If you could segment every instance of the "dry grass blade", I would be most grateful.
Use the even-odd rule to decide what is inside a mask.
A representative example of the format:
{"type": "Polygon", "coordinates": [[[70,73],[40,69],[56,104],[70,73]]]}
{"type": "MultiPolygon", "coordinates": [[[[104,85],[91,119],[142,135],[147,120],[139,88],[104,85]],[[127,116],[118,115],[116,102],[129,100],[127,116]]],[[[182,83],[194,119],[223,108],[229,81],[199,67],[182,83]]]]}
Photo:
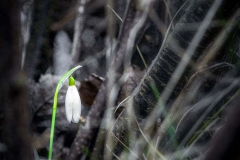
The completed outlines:
{"type": "Polygon", "coordinates": [[[230,33],[236,28],[239,23],[240,13],[240,9],[238,9],[234,14],[231,19],[227,22],[225,26],[214,42],[211,46],[209,50],[208,50],[203,54],[205,55],[203,59],[201,59],[201,60],[196,67],[196,71],[198,71],[209,65],[210,62],[216,57],[219,52],[219,51],[223,46],[223,45],[229,37],[230,33]]]}

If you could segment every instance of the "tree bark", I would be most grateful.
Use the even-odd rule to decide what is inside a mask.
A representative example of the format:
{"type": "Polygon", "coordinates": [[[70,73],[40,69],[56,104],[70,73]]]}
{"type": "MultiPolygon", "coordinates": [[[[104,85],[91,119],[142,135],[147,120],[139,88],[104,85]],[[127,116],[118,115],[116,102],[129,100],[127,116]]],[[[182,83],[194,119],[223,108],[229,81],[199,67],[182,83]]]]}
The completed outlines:
{"type": "Polygon", "coordinates": [[[1,21],[0,26],[0,65],[1,63],[0,72],[0,104],[4,119],[4,125],[3,131],[1,135],[1,140],[6,146],[7,151],[5,155],[1,155],[1,159],[4,158],[11,160],[29,160],[33,159],[30,127],[29,114],[29,109],[26,102],[26,78],[24,74],[21,70],[21,51],[20,42],[21,38],[20,21],[20,6],[19,1],[13,0],[2,0],[0,3],[1,12],[0,13],[0,17],[1,21]]]}

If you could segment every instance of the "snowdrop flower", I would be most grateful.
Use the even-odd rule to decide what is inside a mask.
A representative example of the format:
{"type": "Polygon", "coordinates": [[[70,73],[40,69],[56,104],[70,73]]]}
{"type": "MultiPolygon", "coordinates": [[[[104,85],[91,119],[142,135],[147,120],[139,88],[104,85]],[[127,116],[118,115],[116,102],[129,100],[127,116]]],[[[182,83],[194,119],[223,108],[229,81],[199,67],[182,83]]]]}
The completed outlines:
{"type": "Polygon", "coordinates": [[[79,122],[81,111],[81,102],[79,94],[77,89],[75,85],[75,81],[73,77],[71,76],[69,79],[69,86],[66,95],[65,104],[66,116],[69,123],[72,121],[72,122],[77,123],[79,122]]]}

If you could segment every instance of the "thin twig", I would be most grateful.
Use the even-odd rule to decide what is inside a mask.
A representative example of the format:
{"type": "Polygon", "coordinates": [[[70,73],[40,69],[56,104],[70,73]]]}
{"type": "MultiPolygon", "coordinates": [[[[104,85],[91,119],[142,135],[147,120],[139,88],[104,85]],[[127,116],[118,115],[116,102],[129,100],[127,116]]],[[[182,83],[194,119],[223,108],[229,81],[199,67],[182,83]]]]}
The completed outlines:
{"type": "Polygon", "coordinates": [[[73,45],[72,50],[72,54],[71,52],[72,56],[73,64],[71,65],[75,65],[77,63],[80,56],[81,46],[81,34],[83,30],[85,19],[85,14],[84,16],[85,10],[86,0],[79,0],[79,7],[77,9],[77,13],[75,21],[74,32],[73,45]]]}

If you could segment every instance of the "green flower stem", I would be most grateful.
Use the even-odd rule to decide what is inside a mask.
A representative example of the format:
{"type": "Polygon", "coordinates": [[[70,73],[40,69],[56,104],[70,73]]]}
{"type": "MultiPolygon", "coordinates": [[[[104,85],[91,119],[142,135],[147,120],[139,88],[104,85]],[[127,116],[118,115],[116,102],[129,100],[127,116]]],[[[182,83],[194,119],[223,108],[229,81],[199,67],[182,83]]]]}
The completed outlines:
{"type": "Polygon", "coordinates": [[[56,117],[57,102],[58,100],[58,93],[63,84],[69,77],[74,72],[82,66],[79,65],[74,68],[70,70],[65,74],[62,77],[59,81],[56,88],[54,96],[54,101],[53,105],[52,118],[51,128],[50,137],[50,142],[49,149],[48,160],[52,160],[52,150],[53,146],[54,134],[55,123],[56,117]]]}

